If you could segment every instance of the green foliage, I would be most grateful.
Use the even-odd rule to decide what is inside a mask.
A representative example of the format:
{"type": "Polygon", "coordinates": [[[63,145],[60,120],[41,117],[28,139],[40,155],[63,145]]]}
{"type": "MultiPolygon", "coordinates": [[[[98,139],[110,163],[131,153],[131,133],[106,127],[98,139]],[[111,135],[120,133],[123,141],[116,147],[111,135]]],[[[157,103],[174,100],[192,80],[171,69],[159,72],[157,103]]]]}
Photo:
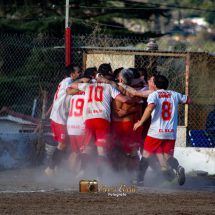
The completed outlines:
{"type": "Polygon", "coordinates": [[[207,12],[209,13],[205,14],[206,21],[207,21],[211,24],[215,26],[215,12],[207,12]]]}
{"type": "MultiPolygon", "coordinates": [[[[14,111],[20,111],[23,113],[30,114],[32,105],[34,98],[40,96],[41,90],[45,90],[49,91],[50,95],[50,99],[52,99],[52,94],[56,89],[58,82],[63,78],[62,71],[64,67],[64,49],[56,49],[51,46],[44,47],[38,41],[35,45],[31,42],[28,49],[23,47],[24,43],[20,46],[19,44],[11,46],[12,45],[6,44],[9,46],[5,48],[4,54],[1,56],[3,60],[2,72],[0,80],[0,108],[3,106],[7,106],[11,107],[14,111]],[[10,54],[15,52],[17,57],[16,61],[12,56],[12,60],[10,63],[10,54]],[[3,70],[5,66],[8,70],[3,70]],[[24,54],[21,59],[19,56],[24,54]],[[18,49],[22,47],[22,51],[18,49]],[[13,64],[10,66],[8,65],[13,64]]],[[[14,38],[14,42],[18,40],[14,38]]],[[[44,38],[42,41],[44,42],[44,38]]]]}
{"type": "MultiPolygon", "coordinates": [[[[97,23],[102,23],[101,27],[108,29],[108,33],[115,34],[120,34],[127,33],[129,30],[121,24],[114,20],[114,18],[134,19],[149,20],[155,13],[165,17],[169,10],[156,7],[146,3],[138,2],[132,2],[128,0],[122,1],[115,1],[105,0],[101,1],[85,0],[80,1],[74,0],[70,0],[70,22],[72,25],[74,33],[91,33],[94,29],[97,23]],[[141,7],[145,7],[147,10],[137,10],[141,7]]],[[[64,35],[65,1],[55,1],[50,1],[38,1],[37,4],[31,1],[18,2],[12,5],[9,0],[0,10],[6,16],[2,18],[0,22],[0,29],[4,32],[16,32],[21,33],[25,32],[44,33],[51,33],[56,36],[64,35]],[[6,11],[6,7],[11,9],[6,11]]]]}

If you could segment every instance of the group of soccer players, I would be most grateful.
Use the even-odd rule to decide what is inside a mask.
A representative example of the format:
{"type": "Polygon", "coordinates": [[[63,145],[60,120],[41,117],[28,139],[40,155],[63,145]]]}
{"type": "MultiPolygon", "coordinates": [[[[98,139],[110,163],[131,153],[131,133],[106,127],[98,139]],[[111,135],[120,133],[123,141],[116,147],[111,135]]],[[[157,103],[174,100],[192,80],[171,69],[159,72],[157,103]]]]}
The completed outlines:
{"type": "Polygon", "coordinates": [[[77,177],[85,177],[90,163],[95,161],[98,177],[101,181],[107,166],[118,172],[124,169],[128,170],[135,179],[131,181],[139,186],[143,185],[145,173],[149,165],[154,166],[159,166],[159,170],[168,180],[172,180],[176,175],[181,186],[185,181],[185,173],[184,169],[173,156],[176,137],[177,125],[178,103],[189,104],[191,100],[185,95],[167,89],[169,83],[167,77],[160,75],[154,75],[148,79],[146,68],[119,68],[112,72],[111,64],[101,64],[97,71],[96,67],[88,68],[82,73],[77,65],[71,65],[65,68],[65,74],[66,78],[61,81],[58,87],[54,97],[50,118],[53,137],[58,144],[45,171],[48,176],[54,174],[55,167],[59,165],[61,161],[65,156],[64,151],[67,145],[71,147],[71,152],[69,159],[72,168],[77,177]],[[150,161],[150,157],[154,157],[155,165],[150,161]]]}

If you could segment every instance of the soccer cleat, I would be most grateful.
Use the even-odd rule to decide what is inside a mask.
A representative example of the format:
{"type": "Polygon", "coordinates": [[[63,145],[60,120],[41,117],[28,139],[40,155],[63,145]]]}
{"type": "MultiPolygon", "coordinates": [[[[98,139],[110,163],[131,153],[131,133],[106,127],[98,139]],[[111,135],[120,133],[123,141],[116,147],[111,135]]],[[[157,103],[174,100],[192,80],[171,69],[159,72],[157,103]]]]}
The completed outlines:
{"type": "Polygon", "coordinates": [[[175,178],[175,174],[173,170],[171,169],[167,169],[169,170],[162,170],[162,173],[165,179],[170,182],[171,180],[172,182],[175,178]]]}
{"type": "Polygon", "coordinates": [[[142,187],[144,186],[144,181],[143,180],[139,180],[135,179],[131,181],[132,184],[137,186],[142,187]]]}
{"type": "Polygon", "coordinates": [[[180,186],[184,184],[186,179],[185,176],[185,170],[182,166],[178,166],[177,170],[176,171],[176,176],[178,180],[178,183],[180,186]]]}

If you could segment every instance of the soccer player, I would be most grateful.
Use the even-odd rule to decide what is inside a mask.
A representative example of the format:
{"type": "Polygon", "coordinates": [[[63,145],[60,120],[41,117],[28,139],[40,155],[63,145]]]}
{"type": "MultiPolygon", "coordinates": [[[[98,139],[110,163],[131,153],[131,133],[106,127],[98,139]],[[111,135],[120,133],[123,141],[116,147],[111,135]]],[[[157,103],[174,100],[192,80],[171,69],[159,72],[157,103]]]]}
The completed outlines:
{"type": "Polygon", "coordinates": [[[50,116],[51,122],[51,127],[54,141],[58,142],[57,148],[56,149],[48,166],[45,170],[45,174],[49,175],[53,175],[55,166],[59,164],[61,160],[64,148],[65,148],[66,126],[68,110],[69,110],[69,98],[66,91],[72,82],[78,78],[80,74],[80,70],[78,66],[76,65],[70,65],[65,68],[65,74],[66,78],[63,79],[58,86],[58,88],[54,96],[54,98],[51,112],[50,116]]]}
{"type": "Polygon", "coordinates": [[[138,129],[151,115],[151,122],[149,130],[146,138],[144,142],[144,149],[141,160],[139,164],[139,167],[137,180],[137,184],[143,185],[144,176],[149,164],[148,159],[154,153],[161,155],[158,158],[160,157],[159,161],[164,170],[167,166],[167,164],[176,171],[176,176],[178,177],[178,181],[179,185],[183,185],[185,182],[185,171],[183,167],[179,165],[177,159],[173,157],[174,150],[175,144],[177,127],[178,109],[178,103],[186,104],[190,104],[190,100],[187,96],[171,90],[167,90],[169,84],[168,79],[164,76],[160,75],[152,76],[148,82],[149,85],[149,89],[154,90],[154,92],[150,94],[147,100],[148,104],[141,119],[134,126],[134,130],[138,129]]]}
{"type": "MultiPolygon", "coordinates": [[[[149,90],[148,85],[145,84],[140,90],[138,86],[138,89],[134,88],[133,83],[134,85],[136,84],[134,80],[136,79],[133,79],[131,85],[132,86],[129,86],[122,82],[118,83],[119,86],[125,90],[123,91],[132,96],[142,97],[140,98],[144,99],[140,102],[142,102],[142,111],[144,111],[146,107],[146,100],[149,95],[149,94],[153,92],[154,91],[150,89],[149,90]]],[[[149,126],[150,122],[150,117],[148,120],[144,122],[142,129],[142,138],[145,139],[149,126]]],[[[141,83],[144,78],[145,80],[145,77],[143,75],[142,78],[141,83]]],[[[145,74],[147,78],[147,73],[145,74]]],[[[142,152],[142,147],[141,150],[142,152]]],[[[141,114],[142,116],[142,113],[141,114]]]]}
{"type": "MultiPolygon", "coordinates": [[[[139,146],[141,138],[141,128],[140,128],[138,133],[133,131],[133,126],[136,118],[138,119],[142,114],[142,105],[137,103],[130,104],[119,102],[121,101],[113,100],[112,107],[113,107],[112,122],[111,124],[115,142],[116,144],[119,143],[119,147],[124,155],[126,155],[126,160],[127,168],[131,170],[132,169],[134,169],[135,158],[137,158],[137,151],[139,148],[139,146]]],[[[118,81],[119,79],[119,83],[123,83],[127,85],[130,85],[133,79],[133,72],[129,69],[123,69],[119,74],[118,81]]],[[[124,89],[119,89],[122,90],[124,89]]]]}
{"type": "MultiPolygon", "coordinates": [[[[67,131],[69,136],[72,152],[70,156],[70,163],[71,167],[74,171],[80,175],[80,173],[84,168],[85,165],[86,167],[86,162],[89,161],[89,155],[88,155],[90,150],[88,146],[85,134],[85,126],[83,116],[84,100],[85,96],[85,92],[79,91],[70,87],[67,89],[67,93],[71,95],[70,105],[69,109],[69,113],[67,123],[67,131]],[[81,162],[81,165],[79,165],[79,162],[81,162]]],[[[93,80],[97,71],[95,67],[91,67],[93,68],[87,68],[84,73],[83,78],[76,80],[77,83],[87,83],[93,80]]]]}
{"type": "MultiPolygon", "coordinates": [[[[98,166],[98,173],[100,178],[102,176],[102,172],[103,164],[107,162],[107,151],[111,148],[111,144],[109,140],[111,113],[111,102],[113,98],[121,102],[133,102],[133,100],[128,97],[124,96],[115,88],[109,84],[101,83],[94,83],[90,84],[86,83],[82,84],[78,83],[72,83],[71,87],[79,90],[85,92],[85,100],[83,114],[85,122],[86,130],[85,130],[88,140],[95,137],[95,143],[97,147],[98,159],[97,158],[98,166]]],[[[105,76],[107,72],[101,73],[104,71],[100,71],[101,74],[105,76]]]]}

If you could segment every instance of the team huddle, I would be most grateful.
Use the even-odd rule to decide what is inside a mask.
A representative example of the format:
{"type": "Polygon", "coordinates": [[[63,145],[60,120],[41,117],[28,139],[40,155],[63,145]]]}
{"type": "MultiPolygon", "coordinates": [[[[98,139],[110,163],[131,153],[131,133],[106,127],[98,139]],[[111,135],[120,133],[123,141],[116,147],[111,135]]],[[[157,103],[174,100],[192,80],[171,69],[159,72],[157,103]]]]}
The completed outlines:
{"type": "Polygon", "coordinates": [[[167,90],[169,82],[165,76],[159,75],[154,75],[148,79],[146,69],[142,68],[129,68],[131,69],[118,68],[113,72],[110,64],[101,64],[97,71],[96,67],[88,68],[82,74],[79,67],[75,65],[71,65],[65,68],[65,74],[66,78],[61,81],[55,94],[50,117],[51,121],[51,127],[54,139],[58,144],[51,158],[45,171],[46,175],[52,175],[55,169],[64,157],[64,151],[67,144],[71,147],[71,153],[69,157],[70,164],[77,178],[86,177],[87,172],[89,165],[93,160],[96,164],[97,176],[101,181],[107,166],[118,172],[126,169],[131,175],[131,182],[142,187],[147,168],[150,166],[163,174],[167,180],[172,180],[177,177],[179,185],[185,184],[185,170],[173,156],[176,138],[178,111],[178,103],[189,104],[190,100],[187,96],[171,90],[167,90]]]}

